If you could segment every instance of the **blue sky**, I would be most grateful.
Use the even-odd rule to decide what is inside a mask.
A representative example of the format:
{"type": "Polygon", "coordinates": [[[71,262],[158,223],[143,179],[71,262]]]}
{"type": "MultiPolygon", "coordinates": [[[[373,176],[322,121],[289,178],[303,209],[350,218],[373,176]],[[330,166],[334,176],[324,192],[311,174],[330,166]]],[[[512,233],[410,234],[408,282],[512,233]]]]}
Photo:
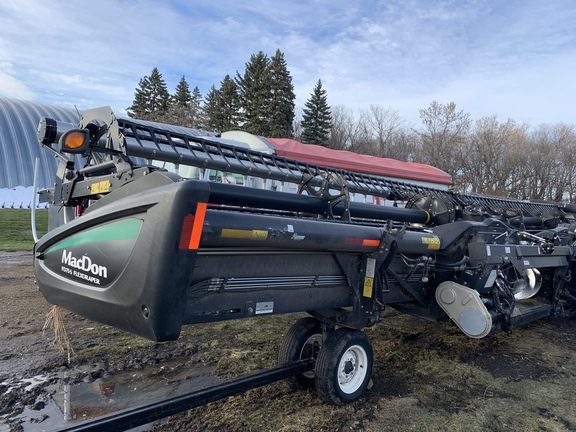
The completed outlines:
{"type": "Polygon", "coordinates": [[[172,93],[183,74],[191,88],[198,86],[204,96],[213,84],[218,87],[226,74],[242,73],[251,54],[262,51],[272,57],[278,48],[283,52],[293,79],[298,105],[303,106],[318,79],[322,80],[330,105],[340,105],[359,110],[375,104],[393,108],[410,124],[420,125],[419,111],[435,100],[441,103],[454,102],[474,119],[495,115],[502,121],[509,118],[536,126],[542,123],[576,123],[576,3],[572,0],[448,0],[342,1],[338,0],[276,1],[97,0],[0,0],[0,96],[16,98],[83,109],[109,105],[121,116],[130,105],[139,80],[157,66],[172,93]]]}

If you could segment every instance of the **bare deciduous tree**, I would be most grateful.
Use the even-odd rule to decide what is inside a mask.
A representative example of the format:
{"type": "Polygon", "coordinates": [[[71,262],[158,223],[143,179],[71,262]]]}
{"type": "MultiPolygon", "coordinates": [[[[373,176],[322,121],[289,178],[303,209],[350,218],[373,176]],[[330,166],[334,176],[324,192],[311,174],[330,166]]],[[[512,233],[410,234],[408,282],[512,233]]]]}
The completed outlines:
{"type": "Polygon", "coordinates": [[[441,104],[435,101],[427,108],[419,111],[424,126],[418,130],[408,128],[395,110],[372,104],[368,109],[357,112],[342,105],[332,107],[332,127],[329,146],[334,149],[345,149],[358,153],[428,164],[443,170],[452,175],[455,191],[530,199],[576,202],[576,131],[573,125],[543,125],[532,131],[529,124],[518,124],[510,119],[500,122],[495,115],[481,118],[475,122],[473,129],[469,114],[456,110],[456,103],[441,104]]]}
{"type": "Polygon", "coordinates": [[[573,127],[561,123],[554,125],[543,124],[530,135],[528,152],[530,156],[528,164],[533,172],[533,177],[526,191],[525,196],[534,199],[561,201],[573,198],[574,184],[574,169],[576,158],[574,152],[576,145],[576,134],[573,127]]]}
{"type": "Polygon", "coordinates": [[[421,133],[422,145],[422,161],[438,168],[456,177],[462,164],[462,150],[463,145],[466,141],[471,122],[469,114],[462,111],[456,111],[456,104],[453,102],[443,105],[434,100],[428,108],[420,110],[420,117],[423,123],[424,127],[421,133]]]}
{"type": "Polygon", "coordinates": [[[352,146],[351,139],[351,131],[354,129],[356,122],[353,111],[342,105],[337,105],[332,107],[331,114],[332,112],[332,125],[329,142],[329,147],[336,150],[341,150],[348,149],[352,146]]]}
{"type": "Polygon", "coordinates": [[[414,160],[415,156],[419,151],[419,136],[405,125],[405,122],[395,110],[377,105],[371,105],[369,109],[360,111],[357,116],[353,110],[340,105],[332,108],[332,127],[330,143],[330,147],[334,149],[345,149],[358,153],[403,160],[414,160]]]}
{"type": "Polygon", "coordinates": [[[341,150],[347,150],[361,154],[367,154],[369,146],[367,142],[366,130],[363,119],[358,117],[353,110],[342,105],[338,105],[332,108],[332,127],[330,141],[330,148],[341,150]]]}
{"type": "Polygon", "coordinates": [[[395,137],[403,126],[404,122],[396,110],[394,110],[390,107],[384,107],[380,105],[370,105],[369,109],[361,111],[360,117],[364,119],[364,126],[366,129],[366,134],[371,143],[370,154],[380,157],[391,157],[391,150],[395,143],[395,137]]]}
{"type": "Polygon", "coordinates": [[[499,196],[503,196],[509,193],[520,158],[523,156],[520,138],[525,134],[526,127],[518,127],[514,121],[510,119],[502,123],[498,121],[496,116],[482,118],[476,121],[474,130],[470,133],[469,138],[463,147],[463,154],[461,172],[459,179],[462,189],[474,193],[482,193],[499,196]]]}

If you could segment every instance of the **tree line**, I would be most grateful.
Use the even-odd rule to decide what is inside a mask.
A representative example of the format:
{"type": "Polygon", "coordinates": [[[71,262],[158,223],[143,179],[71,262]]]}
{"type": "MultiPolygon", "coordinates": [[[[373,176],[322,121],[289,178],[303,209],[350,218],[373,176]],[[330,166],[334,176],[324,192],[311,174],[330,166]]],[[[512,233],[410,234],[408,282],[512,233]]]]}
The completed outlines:
{"type": "Polygon", "coordinates": [[[146,120],[157,121],[194,128],[220,131],[241,130],[254,134],[274,138],[298,138],[307,143],[327,146],[331,127],[331,115],[327,100],[327,95],[319,79],[305,106],[301,120],[295,121],[295,94],[291,76],[282,52],[278,49],[272,59],[261,51],[257,54],[251,56],[243,74],[237,71],[234,78],[227,74],[221,82],[219,88],[213,85],[204,99],[196,86],[192,92],[183,75],[174,94],[170,94],[158,68],[154,68],[151,74],[142,78],[136,89],[133,104],[127,110],[129,116],[146,120]]]}
{"type": "Polygon", "coordinates": [[[469,114],[457,109],[455,102],[443,104],[433,100],[428,107],[419,110],[421,126],[410,125],[391,107],[373,105],[356,111],[341,105],[329,106],[326,92],[319,79],[304,107],[301,116],[296,116],[294,86],[283,55],[278,49],[272,58],[261,52],[251,56],[242,75],[238,70],[234,77],[226,75],[218,88],[213,85],[204,99],[197,86],[191,92],[184,76],[180,81],[174,94],[170,94],[158,69],[140,80],[132,106],[127,109],[131,117],[202,129],[219,131],[240,130],[267,137],[293,138],[306,143],[322,145],[334,149],[427,164],[439,168],[452,176],[455,191],[549,201],[576,201],[576,126],[566,124],[543,124],[535,128],[528,124],[519,124],[511,119],[500,121],[495,115],[473,120],[469,114]]]}

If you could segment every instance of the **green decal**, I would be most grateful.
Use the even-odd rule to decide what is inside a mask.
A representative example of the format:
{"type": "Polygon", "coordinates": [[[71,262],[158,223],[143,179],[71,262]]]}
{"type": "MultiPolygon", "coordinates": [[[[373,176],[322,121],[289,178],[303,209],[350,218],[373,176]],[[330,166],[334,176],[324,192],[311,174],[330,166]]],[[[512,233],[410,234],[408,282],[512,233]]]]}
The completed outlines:
{"type": "Polygon", "coordinates": [[[143,222],[142,220],[132,218],[108,224],[94,228],[73,236],[49,249],[46,253],[50,253],[61,249],[88,243],[94,243],[113,240],[120,240],[135,239],[138,235],[141,226],[143,222]]]}

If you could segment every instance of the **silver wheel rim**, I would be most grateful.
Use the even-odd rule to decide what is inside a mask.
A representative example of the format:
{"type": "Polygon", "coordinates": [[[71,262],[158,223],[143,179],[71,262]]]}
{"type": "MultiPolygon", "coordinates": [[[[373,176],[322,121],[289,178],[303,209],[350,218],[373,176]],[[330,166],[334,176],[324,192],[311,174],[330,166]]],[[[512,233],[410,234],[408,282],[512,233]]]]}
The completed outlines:
{"type": "MultiPolygon", "coordinates": [[[[299,357],[300,359],[307,358],[316,358],[317,355],[322,345],[322,334],[315,334],[308,338],[302,347],[299,357]]],[[[316,376],[313,370],[307,371],[302,374],[304,377],[312,379],[316,376]]]]}
{"type": "Polygon", "coordinates": [[[338,383],[341,390],[347,394],[352,394],[360,388],[365,380],[368,370],[368,357],[365,349],[358,345],[353,345],[343,354],[338,365],[337,374],[338,372],[338,383]]]}

